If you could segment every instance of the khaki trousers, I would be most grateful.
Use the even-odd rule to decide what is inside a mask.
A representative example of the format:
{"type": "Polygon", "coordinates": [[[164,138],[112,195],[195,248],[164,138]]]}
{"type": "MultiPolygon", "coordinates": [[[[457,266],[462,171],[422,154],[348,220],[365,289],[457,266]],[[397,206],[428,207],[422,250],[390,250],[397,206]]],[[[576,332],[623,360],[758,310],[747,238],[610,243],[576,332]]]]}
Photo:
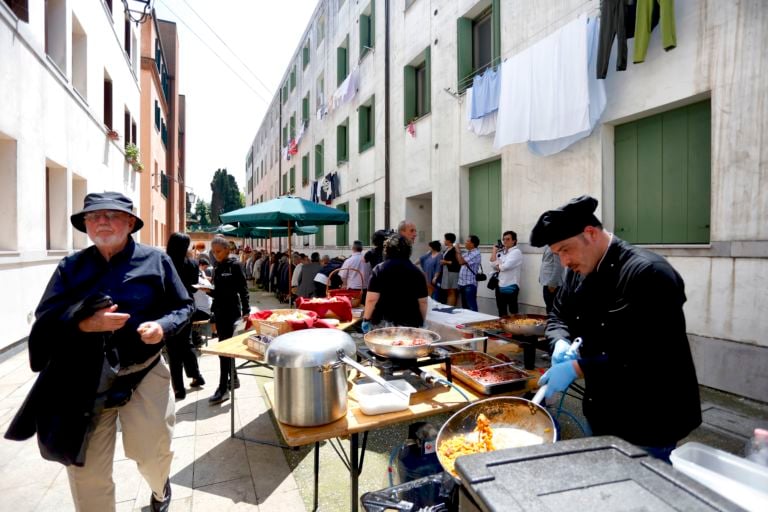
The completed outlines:
{"type": "Polygon", "coordinates": [[[170,388],[170,373],[162,358],[143,379],[127,404],[121,407],[104,410],[100,416],[87,448],[85,465],[81,467],[70,465],[67,469],[73,499],[77,512],[109,512],[115,510],[115,485],[112,477],[118,418],[120,422],[125,455],[135,461],[140,472],[158,500],[164,496],[164,485],[169,476],[173,453],[170,448],[175,420],[175,407],[170,388]]]}

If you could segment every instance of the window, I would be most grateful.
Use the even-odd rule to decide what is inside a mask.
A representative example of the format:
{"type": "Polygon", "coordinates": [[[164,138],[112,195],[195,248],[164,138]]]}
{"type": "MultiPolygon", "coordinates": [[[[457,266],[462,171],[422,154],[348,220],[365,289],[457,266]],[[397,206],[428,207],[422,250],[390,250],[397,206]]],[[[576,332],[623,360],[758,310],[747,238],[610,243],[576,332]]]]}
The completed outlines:
{"type": "Polygon", "coordinates": [[[337,49],[337,86],[340,86],[344,81],[349,73],[348,52],[349,37],[348,35],[337,49]]]}
{"type": "Polygon", "coordinates": [[[325,14],[319,16],[316,27],[316,31],[317,47],[324,40],[325,34],[325,25],[326,27],[325,18],[325,14]]]}
{"type": "Polygon", "coordinates": [[[163,171],[161,171],[160,178],[161,178],[160,187],[160,191],[163,197],[166,198],[168,197],[169,189],[169,182],[168,175],[163,171]]]}
{"type": "MultiPolygon", "coordinates": [[[[87,181],[73,172],[71,175],[71,184],[72,190],[70,206],[70,211],[74,212],[79,211],[82,207],[84,199],[88,192],[87,189],[87,181]]],[[[89,241],[87,235],[77,230],[72,230],[73,237],[73,241],[72,245],[74,249],[82,249],[88,246],[89,241]]]]}
{"type": "Polygon", "coordinates": [[[374,226],[375,215],[374,210],[374,199],[373,195],[368,197],[360,198],[358,204],[358,239],[367,245],[371,240],[371,236],[375,229],[374,226]]]}
{"type": "Polygon", "coordinates": [[[283,86],[282,89],[282,100],[284,104],[287,101],[288,97],[288,81],[286,81],[283,86]]]}
{"type": "Polygon", "coordinates": [[[294,166],[290,168],[289,173],[289,192],[292,193],[295,191],[295,166],[294,166]]]}
{"type": "Polygon", "coordinates": [[[711,139],[711,102],[707,100],[621,125],[615,127],[615,233],[630,243],[651,244],[693,244],[710,243],[711,139]]]}
{"type": "MultiPolygon", "coordinates": [[[[103,100],[103,120],[105,125],[109,130],[113,130],[113,117],[112,113],[113,103],[113,84],[108,74],[105,69],[104,75],[103,92],[104,97],[103,100]]],[[[123,134],[127,137],[127,132],[123,134]]]]}
{"type": "Polygon", "coordinates": [[[469,232],[478,236],[482,244],[488,244],[497,239],[502,230],[501,225],[501,159],[469,168],[469,232]]]}
{"type": "Polygon", "coordinates": [[[105,0],[105,2],[111,14],[113,11],[112,0],[105,0]]]}
{"type": "Polygon", "coordinates": [[[296,131],[296,115],[295,113],[291,115],[289,122],[289,135],[290,139],[295,139],[296,131]]]}
{"type": "Polygon", "coordinates": [[[375,0],[371,0],[371,3],[363,11],[359,18],[360,44],[360,52],[359,54],[361,59],[370,51],[372,51],[375,45],[375,0]]]}
{"type": "Polygon", "coordinates": [[[126,54],[132,62],[132,49],[131,45],[132,39],[131,23],[130,19],[128,15],[126,15],[124,21],[124,47],[126,54]]]}
{"type": "Polygon", "coordinates": [[[305,186],[309,184],[309,180],[310,157],[309,152],[302,157],[302,185],[305,186]]]}
{"type": "Polygon", "coordinates": [[[154,105],[154,117],[155,127],[157,131],[160,131],[161,125],[161,112],[160,108],[159,103],[156,99],[154,105]]]}
{"type": "Polygon", "coordinates": [[[72,18],[72,81],[75,91],[85,100],[87,100],[87,36],[75,15],[73,13],[72,18]]]}
{"type": "Polygon", "coordinates": [[[407,126],[412,120],[422,117],[431,111],[431,52],[429,47],[410,64],[404,67],[404,122],[407,126]]]}
{"type": "Polygon", "coordinates": [[[295,63],[291,70],[290,77],[290,91],[294,90],[296,86],[296,66],[295,63]]]}
{"type": "Polygon", "coordinates": [[[287,194],[288,186],[288,177],[287,173],[282,175],[282,191],[281,195],[283,195],[287,194]]]}
{"type": "Polygon", "coordinates": [[[319,142],[321,143],[315,145],[315,178],[321,178],[324,174],[324,141],[319,142]]]}
{"type": "Polygon", "coordinates": [[[319,110],[324,104],[324,77],[321,73],[317,80],[316,87],[316,110],[319,110]]]}
{"type": "Polygon", "coordinates": [[[306,69],[310,62],[310,40],[308,39],[304,46],[302,50],[302,60],[303,70],[307,70],[306,69]]]}
{"type": "Polygon", "coordinates": [[[461,17],[457,21],[458,32],[457,45],[458,88],[461,93],[470,85],[475,74],[479,73],[489,66],[499,62],[501,43],[500,0],[491,0],[489,7],[477,15],[461,17]]]}
{"type": "MultiPolygon", "coordinates": [[[[348,229],[348,221],[347,223],[336,226],[336,246],[349,246],[348,229]]],[[[348,203],[345,203],[337,205],[337,209],[343,212],[348,212],[348,203]]]]}
{"type": "Polygon", "coordinates": [[[359,143],[359,152],[362,152],[374,145],[375,141],[375,113],[374,109],[375,103],[375,96],[372,96],[365,105],[361,105],[358,109],[359,131],[358,129],[359,143]]]}
{"type": "Polygon", "coordinates": [[[286,146],[288,141],[288,124],[284,125],[282,131],[282,135],[283,145],[286,146]]]}
{"type": "Polygon", "coordinates": [[[339,165],[349,160],[348,150],[349,146],[349,133],[348,128],[349,120],[347,117],[344,122],[337,126],[337,164],[339,165]]]}
{"type": "Polygon", "coordinates": [[[0,133],[0,209],[3,216],[3,222],[0,222],[0,251],[14,251],[18,249],[18,210],[17,206],[18,182],[17,176],[18,172],[17,141],[0,133]]]}
{"type": "Polygon", "coordinates": [[[309,106],[310,104],[310,95],[308,91],[305,96],[302,100],[302,122],[305,127],[308,126],[310,118],[309,106]]]}
{"type": "Polygon", "coordinates": [[[66,73],[66,63],[67,59],[66,50],[66,17],[67,13],[65,0],[49,0],[45,2],[45,52],[59,69],[62,73],[66,73]]]}
{"type": "Polygon", "coordinates": [[[4,1],[18,18],[22,21],[27,22],[29,21],[28,0],[4,0],[4,1]]]}

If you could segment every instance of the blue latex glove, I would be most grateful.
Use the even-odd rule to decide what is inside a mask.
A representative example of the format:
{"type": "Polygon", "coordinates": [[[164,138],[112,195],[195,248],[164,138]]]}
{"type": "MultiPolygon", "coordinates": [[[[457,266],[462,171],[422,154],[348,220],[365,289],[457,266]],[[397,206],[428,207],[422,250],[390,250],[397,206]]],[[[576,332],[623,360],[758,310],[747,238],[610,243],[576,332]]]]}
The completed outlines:
{"type": "Polygon", "coordinates": [[[367,334],[372,328],[372,326],[370,322],[366,320],[363,320],[361,324],[361,329],[363,333],[363,334],[367,334]]]}
{"type": "Polygon", "coordinates": [[[553,364],[558,364],[569,360],[576,359],[576,355],[568,352],[570,348],[571,344],[566,340],[562,339],[558,339],[555,344],[551,359],[553,364]]]}
{"type": "Polygon", "coordinates": [[[549,384],[544,398],[551,398],[554,393],[559,392],[564,392],[577,377],[575,365],[572,361],[567,361],[554,365],[539,379],[539,385],[549,384]]]}

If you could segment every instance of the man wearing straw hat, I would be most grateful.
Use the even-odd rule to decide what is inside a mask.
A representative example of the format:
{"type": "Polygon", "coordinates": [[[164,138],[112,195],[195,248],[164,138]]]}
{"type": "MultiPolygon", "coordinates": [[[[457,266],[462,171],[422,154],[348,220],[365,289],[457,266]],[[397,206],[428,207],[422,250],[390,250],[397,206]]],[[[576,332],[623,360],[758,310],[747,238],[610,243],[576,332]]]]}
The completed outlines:
{"type": "Polygon", "coordinates": [[[175,420],[174,401],[170,391],[170,372],[159,356],[164,339],[180,331],[188,321],[194,308],[193,303],[167,255],[157,249],[136,243],[130,235],[142,228],[144,222],[134,214],[132,200],[118,192],[88,193],[81,211],[71,216],[71,223],[77,230],[87,233],[94,245],[66,257],[60,261],[36,310],[36,319],[28,340],[31,369],[41,373],[6,434],[7,439],[22,440],[37,434],[42,457],[66,465],[73,498],[77,511],[115,511],[115,486],[112,476],[118,419],[120,423],[125,454],[135,461],[152,491],[150,506],[152,511],[167,511],[171,500],[169,476],[173,454],[170,447],[175,420]]]}

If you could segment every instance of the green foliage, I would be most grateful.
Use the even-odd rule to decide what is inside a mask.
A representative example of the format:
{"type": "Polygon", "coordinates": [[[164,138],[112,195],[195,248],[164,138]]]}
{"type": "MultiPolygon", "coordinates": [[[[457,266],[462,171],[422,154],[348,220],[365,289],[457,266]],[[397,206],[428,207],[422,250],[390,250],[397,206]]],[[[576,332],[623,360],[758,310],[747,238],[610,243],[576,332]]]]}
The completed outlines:
{"type": "Polygon", "coordinates": [[[211,222],[215,225],[221,224],[220,215],[224,213],[244,207],[244,196],[239,189],[234,176],[228,174],[226,169],[220,169],[215,172],[211,185],[212,195],[210,217],[211,222]]]}
{"type": "Polygon", "coordinates": [[[196,203],[195,208],[194,214],[196,218],[200,227],[206,227],[211,225],[210,210],[210,206],[206,202],[199,198],[196,203]]]}

